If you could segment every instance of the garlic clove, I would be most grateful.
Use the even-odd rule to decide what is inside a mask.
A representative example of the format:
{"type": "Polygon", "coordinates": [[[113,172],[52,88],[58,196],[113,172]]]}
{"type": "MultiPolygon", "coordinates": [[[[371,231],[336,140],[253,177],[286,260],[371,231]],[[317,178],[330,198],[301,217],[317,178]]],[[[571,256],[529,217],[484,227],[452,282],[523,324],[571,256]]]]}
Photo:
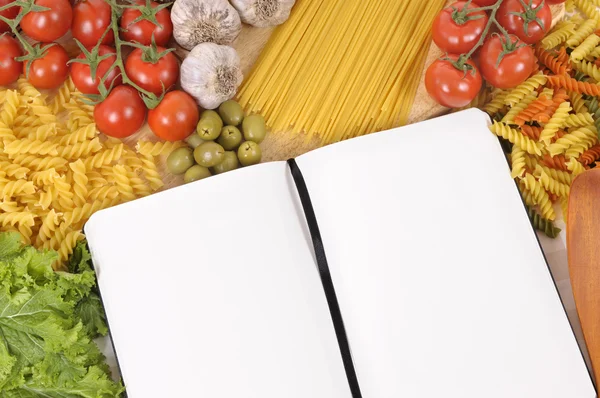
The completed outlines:
{"type": "Polygon", "coordinates": [[[215,109],[223,102],[234,97],[243,79],[240,63],[240,59],[236,51],[232,47],[211,43],[201,43],[192,49],[181,65],[180,75],[182,88],[196,99],[197,103],[204,109],[215,109]]]}
{"type": "Polygon", "coordinates": [[[229,44],[238,36],[241,30],[241,25],[240,16],[227,0],[176,0],[172,7],[171,14],[171,19],[173,23],[173,35],[178,44],[186,49],[190,50],[200,43],[209,42],[220,44],[229,44]]]}
{"type": "Polygon", "coordinates": [[[231,3],[239,13],[243,22],[256,27],[264,27],[280,25],[288,19],[292,8],[295,4],[295,0],[230,0],[231,3]]]}

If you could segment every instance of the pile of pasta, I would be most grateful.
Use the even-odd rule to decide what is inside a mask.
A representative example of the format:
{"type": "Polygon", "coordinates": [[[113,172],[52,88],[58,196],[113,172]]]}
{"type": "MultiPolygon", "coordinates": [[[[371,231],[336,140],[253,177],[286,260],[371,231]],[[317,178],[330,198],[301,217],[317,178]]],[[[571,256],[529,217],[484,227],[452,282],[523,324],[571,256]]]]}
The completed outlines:
{"type": "Polygon", "coordinates": [[[298,0],[288,21],[275,31],[238,93],[238,99],[248,112],[264,114],[268,125],[276,132],[306,132],[309,140],[314,133],[326,144],[352,137],[406,124],[422,73],[423,64],[430,45],[430,28],[435,17],[445,4],[445,0],[414,1],[408,0],[384,1],[376,0],[298,0]]]}
{"type": "Polygon", "coordinates": [[[590,0],[574,0],[569,6],[574,14],[559,23],[535,48],[540,70],[521,85],[509,91],[496,90],[492,94],[493,99],[482,107],[495,119],[489,130],[513,144],[509,154],[513,178],[517,181],[532,220],[536,227],[554,238],[560,230],[551,223],[556,219],[556,204],[560,204],[566,222],[568,199],[570,186],[575,176],[596,165],[600,155],[598,132],[600,128],[600,109],[598,101],[600,94],[600,32],[600,13],[590,0]]]}
{"type": "Polygon", "coordinates": [[[55,266],[58,270],[72,252],[76,242],[83,238],[82,227],[89,217],[98,210],[148,195],[162,187],[163,182],[154,157],[171,150],[180,144],[140,142],[137,152],[117,139],[108,138],[99,134],[93,121],[93,106],[87,105],[70,80],[63,85],[51,100],[22,78],[17,81],[17,89],[3,89],[0,94],[0,230],[5,231],[14,230],[20,232],[25,243],[32,244],[39,249],[52,249],[58,251],[59,259],[55,266]]]}

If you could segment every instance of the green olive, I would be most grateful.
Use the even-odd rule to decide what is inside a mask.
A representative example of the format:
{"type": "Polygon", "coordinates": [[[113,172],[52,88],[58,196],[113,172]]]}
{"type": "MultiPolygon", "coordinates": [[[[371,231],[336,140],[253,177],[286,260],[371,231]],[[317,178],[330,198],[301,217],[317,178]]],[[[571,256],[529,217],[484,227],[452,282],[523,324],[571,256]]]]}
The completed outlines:
{"type": "Polygon", "coordinates": [[[234,126],[225,126],[221,131],[220,135],[217,141],[220,145],[222,145],[224,149],[228,150],[232,150],[238,147],[242,141],[242,134],[238,128],[234,126]]]}
{"type": "Polygon", "coordinates": [[[198,165],[194,165],[187,170],[184,175],[184,182],[187,183],[203,179],[212,175],[208,168],[198,165]]]}
{"type": "Polygon", "coordinates": [[[214,118],[215,120],[219,120],[222,122],[221,118],[218,113],[214,110],[204,110],[201,115],[201,119],[210,118],[214,118]]]}
{"type": "Polygon", "coordinates": [[[198,146],[204,142],[206,142],[197,134],[191,134],[190,136],[185,139],[185,140],[189,146],[195,149],[198,146]]]}
{"type": "Polygon", "coordinates": [[[209,117],[207,118],[203,118],[199,121],[196,129],[199,136],[205,141],[209,141],[217,139],[219,135],[222,128],[222,120],[209,117]]]}
{"type": "Polygon", "coordinates": [[[219,114],[226,125],[238,126],[242,121],[244,117],[244,113],[242,108],[240,104],[233,100],[229,100],[222,103],[219,107],[219,114]]]}
{"type": "Polygon", "coordinates": [[[225,151],[222,146],[214,142],[210,141],[211,142],[206,142],[198,146],[194,151],[194,158],[199,165],[205,167],[211,167],[215,166],[223,161],[225,151]]]}
{"type": "Polygon", "coordinates": [[[240,162],[243,166],[247,166],[257,164],[261,161],[262,152],[260,146],[256,143],[252,141],[245,141],[238,149],[237,153],[240,162]]]}
{"type": "Polygon", "coordinates": [[[226,151],[224,155],[224,160],[219,164],[213,167],[213,171],[217,174],[224,173],[238,168],[239,164],[237,156],[235,152],[231,151],[226,151]]]}
{"type": "Polygon", "coordinates": [[[245,140],[260,143],[264,140],[267,131],[266,128],[266,124],[264,119],[262,115],[256,114],[247,116],[243,121],[242,124],[243,135],[245,140]]]}
{"type": "Polygon", "coordinates": [[[169,171],[173,174],[179,175],[185,173],[194,163],[194,158],[192,149],[188,147],[181,147],[172,151],[169,155],[167,159],[167,166],[169,171]]]}

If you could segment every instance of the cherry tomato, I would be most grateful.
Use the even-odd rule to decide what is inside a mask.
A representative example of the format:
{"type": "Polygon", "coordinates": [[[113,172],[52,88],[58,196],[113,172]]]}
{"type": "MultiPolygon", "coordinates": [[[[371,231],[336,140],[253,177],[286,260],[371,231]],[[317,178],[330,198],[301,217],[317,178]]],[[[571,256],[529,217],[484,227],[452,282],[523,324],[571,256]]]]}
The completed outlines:
{"type": "MultiPolygon", "coordinates": [[[[35,87],[41,89],[51,89],[59,87],[67,78],[69,71],[69,67],[67,63],[69,60],[69,56],[63,47],[58,44],[54,44],[46,50],[46,54],[41,58],[34,60],[31,64],[28,77],[28,81],[35,87]]],[[[29,61],[25,61],[23,65],[23,72],[25,75],[29,61]]],[[[43,47],[48,43],[40,45],[43,47]]]]}
{"type": "Polygon", "coordinates": [[[22,62],[15,61],[15,57],[24,55],[21,47],[17,40],[6,34],[2,34],[0,37],[0,86],[6,86],[16,81],[19,77],[23,69],[22,62]]]}
{"type": "Polygon", "coordinates": [[[443,52],[460,54],[469,52],[479,40],[483,32],[488,21],[487,14],[483,11],[471,12],[467,11],[478,7],[472,4],[467,5],[467,1],[459,1],[443,9],[438,15],[434,21],[432,31],[432,39],[443,52]],[[479,19],[468,19],[475,17],[479,19]]]}
{"type": "MultiPolygon", "coordinates": [[[[20,9],[21,8],[17,6],[13,6],[3,11],[0,11],[0,15],[8,19],[14,19],[18,14],[20,9]]],[[[4,22],[0,20],[0,33],[6,32],[10,32],[10,27],[4,22]]],[[[6,6],[15,0],[0,0],[0,7],[6,6]]]]}
{"type": "Polygon", "coordinates": [[[70,29],[73,15],[73,12],[69,0],[35,0],[36,5],[49,8],[49,10],[38,12],[31,12],[25,15],[21,21],[20,25],[24,33],[34,40],[42,42],[52,42],[63,36],[70,29]]]}
{"type": "MultiPolygon", "coordinates": [[[[465,71],[457,69],[452,63],[447,60],[438,59],[430,65],[426,72],[425,80],[426,88],[430,96],[440,104],[446,107],[453,108],[465,106],[473,100],[480,90],[482,85],[482,80],[480,72],[470,59],[467,63],[472,69],[465,71]]],[[[456,62],[458,57],[457,55],[449,55],[449,58],[456,62]]]]}
{"type": "MultiPolygon", "coordinates": [[[[81,42],[86,47],[92,47],[96,45],[104,33],[111,22],[111,6],[103,0],[84,0],[79,2],[74,6],[73,11],[72,33],[74,38],[81,42]]],[[[102,44],[112,44],[114,41],[114,35],[111,29],[102,40],[102,44]]]]}
{"type": "Polygon", "coordinates": [[[141,128],[145,121],[147,109],[137,90],[130,86],[122,85],[113,89],[106,99],[94,107],[94,120],[99,131],[109,136],[119,138],[124,138],[133,134],[141,128]]]}
{"type": "Polygon", "coordinates": [[[514,34],[527,44],[534,44],[541,40],[551,28],[552,20],[552,13],[546,1],[544,0],[504,0],[500,7],[496,16],[498,21],[509,33],[514,34]],[[522,5],[527,3],[527,9],[522,5]]]}
{"type": "MultiPolygon", "coordinates": [[[[160,25],[160,27],[147,20],[143,20],[133,23],[137,18],[141,16],[141,12],[135,9],[127,8],[124,12],[121,20],[120,25],[123,30],[123,38],[128,41],[137,42],[144,45],[150,45],[153,33],[157,45],[162,46],[166,46],[172,35],[173,27],[168,9],[164,8],[155,13],[156,19],[160,25]]],[[[159,3],[151,2],[151,8],[154,9],[159,6],[159,3]]],[[[145,0],[138,0],[137,5],[145,5],[145,0]]]]}
{"type": "Polygon", "coordinates": [[[196,128],[199,118],[199,114],[198,107],[194,99],[188,94],[180,90],[176,90],[166,94],[158,106],[148,111],[148,123],[151,130],[161,139],[169,141],[177,141],[187,138],[196,128]]]}
{"type": "Polygon", "coordinates": [[[481,6],[482,7],[494,5],[499,1],[497,0],[477,0],[473,2],[476,3],[477,6],[481,6]]]}
{"type": "MultiPolygon", "coordinates": [[[[116,59],[116,53],[114,48],[104,45],[99,45],[99,57],[108,54],[113,54],[113,55],[101,61],[97,67],[95,79],[92,79],[90,67],[89,65],[77,62],[72,63],[71,70],[71,77],[76,88],[81,92],[85,94],[99,94],[98,86],[102,77],[105,75],[116,59]]],[[[122,78],[118,69],[114,68],[105,80],[104,85],[108,90],[112,84],[114,87],[122,84],[122,78]]],[[[76,58],[81,59],[85,59],[85,54],[82,53],[76,58]]]]}
{"type": "MultiPolygon", "coordinates": [[[[179,74],[179,66],[177,60],[172,52],[165,54],[155,64],[150,61],[146,62],[144,52],[137,47],[128,57],[125,64],[125,71],[128,77],[136,84],[142,88],[157,95],[163,94],[163,85],[165,91],[172,87],[177,81],[179,74]]],[[[158,52],[163,52],[166,48],[158,47],[158,52]]]]}
{"type": "Polygon", "coordinates": [[[503,89],[513,88],[524,81],[530,76],[534,66],[535,58],[532,48],[527,46],[514,35],[510,36],[511,42],[510,46],[515,47],[522,46],[510,53],[503,56],[502,60],[498,63],[499,57],[506,45],[505,37],[494,35],[488,38],[480,50],[479,62],[482,76],[491,84],[495,87],[503,89]]]}

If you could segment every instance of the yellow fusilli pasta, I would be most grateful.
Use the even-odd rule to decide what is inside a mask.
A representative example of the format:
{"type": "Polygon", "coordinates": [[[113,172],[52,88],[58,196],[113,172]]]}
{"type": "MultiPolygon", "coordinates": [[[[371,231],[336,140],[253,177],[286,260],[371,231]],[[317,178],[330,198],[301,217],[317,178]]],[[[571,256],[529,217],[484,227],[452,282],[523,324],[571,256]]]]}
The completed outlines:
{"type": "Polygon", "coordinates": [[[566,118],[562,127],[581,127],[595,124],[594,123],[594,120],[591,114],[586,112],[582,113],[571,114],[566,118]]]}
{"type": "Polygon", "coordinates": [[[495,90],[492,94],[493,99],[481,108],[490,115],[493,115],[501,111],[506,106],[505,103],[506,96],[508,95],[508,91],[500,90],[495,90]]]}
{"type": "Polygon", "coordinates": [[[539,181],[544,188],[549,192],[555,195],[562,197],[568,197],[570,189],[568,185],[564,184],[553,178],[543,170],[541,166],[538,166],[534,172],[534,177],[538,178],[539,181]]]}
{"type": "Polygon", "coordinates": [[[83,236],[79,230],[75,230],[67,233],[64,237],[60,242],[58,250],[59,258],[59,263],[65,262],[73,252],[74,247],[79,240],[83,239],[83,236]]]}
{"type": "Polygon", "coordinates": [[[532,200],[534,204],[539,206],[541,213],[543,217],[549,220],[554,220],[556,217],[549,195],[539,181],[530,173],[526,173],[524,177],[520,179],[520,183],[523,189],[529,191],[532,195],[532,200]]]}
{"type": "Polygon", "coordinates": [[[52,208],[46,215],[43,220],[37,235],[35,243],[37,247],[42,247],[45,241],[51,240],[52,234],[59,222],[59,218],[56,212],[52,208]]]}
{"type": "Polygon", "coordinates": [[[127,175],[127,171],[123,165],[117,165],[112,168],[114,174],[116,186],[120,194],[126,202],[127,201],[135,199],[133,188],[127,175]]]}
{"type": "Polygon", "coordinates": [[[526,160],[525,159],[525,151],[517,145],[513,145],[511,153],[511,174],[513,178],[520,177],[525,173],[526,160]]]}
{"type": "Polygon", "coordinates": [[[61,137],[59,141],[59,145],[64,146],[72,145],[93,139],[97,136],[97,131],[96,126],[93,122],[92,124],[85,125],[72,132],[61,137]]]}
{"type": "Polygon", "coordinates": [[[537,96],[537,92],[533,92],[528,94],[518,103],[513,106],[512,107],[501,120],[503,123],[510,124],[514,124],[516,116],[530,105],[534,101],[536,100],[537,96]]]}
{"type": "Polygon", "coordinates": [[[53,184],[55,178],[60,176],[54,168],[51,168],[46,170],[34,172],[31,175],[31,181],[40,188],[45,185],[49,185],[53,184]]]}
{"type": "Polygon", "coordinates": [[[565,120],[567,119],[572,108],[571,107],[569,102],[562,102],[554,113],[552,117],[544,127],[540,135],[540,141],[547,145],[549,144],[551,140],[555,135],[558,130],[565,124],[565,120]]]}
{"type": "Polygon", "coordinates": [[[541,155],[541,151],[539,143],[532,140],[528,137],[524,135],[519,131],[510,127],[503,123],[499,122],[495,122],[488,128],[494,133],[499,136],[500,136],[514,144],[517,145],[528,153],[532,154],[541,155]]]}
{"type": "Polygon", "coordinates": [[[136,147],[137,152],[143,155],[152,156],[168,155],[175,149],[185,145],[182,141],[170,142],[169,141],[161,142],[138,141],[136,147]]]}
{"type": "Polygon", "coordinates": [[[100,142],[98,137],[97,137],[90,141],[85,141],[76,143],[76,144],[60,147],[58,152],[58,156],[67,159],[71,159],[75,160],[85,156],[89,156],[103,149],[100,142]]]}
{"type": "Polygon", "coordinates": [[[4,198],[8,197],[12,197],[19,194],[33,194],[36,190],[33,182],[24,180],[15,180],[11,181],[5,182],[0,182],[0,197],[4,198]]]}
{"type": "Polygon", "coordinates": [[[78,160],[69,164],[69,166],[73,172],[73,179],[74,202],[76,206],[83,206],[87,202],[88,196],[88,188],[87,190],[88,179],[86,175],[86,167],[81,159],[78,160]]]}
{"type": "Polygon", "coordinates": [[[587,75],[597,82],[600,82],[600,69],[594,63],[590,62],[584,60],[584,61],[573,63],[574,69],[583,73],[587,75]]]}
{"type": "MultiPolygon", "coordinates": [[[[75,242],[83,237],[81,228],[94,212],[130,200],[148,195],[162,186],[162,178],[152,158],[138,154],[119,139],[100,137],[93,121],[93,106],[86,104],[81,94],[77,92],[71,80],[67,81],[48,102],[46,96],[21,77],[17,82],[18,90],[0,89],[0,231],[19,231],[25,243],[31,243],[38,248],[58,250],[60,258],[53,267],[58,270],[71,253],[75,242]]],[[[151,149],[150,153],[166,154],[181,143],[158,143],[151,149]]]]}
{"type": "Polygon", "coordinates": [[[600,28],[599,21],[600,23],[600,14],[596,6],[587,0],[574,0],[574,5],[578,8],[586,15],[588,19],[587,21],[594,22],[594,28],[600,28]]]}
{"type": "Polygon", "coordinates": [[[103,150],[86,159],[84,162],[87,170],[91,170],[95,168],[99,168],[103,166],[109,165],[114,162],[118,161],[121,157],[124,149],[124,144],[120,143],[108,150],[103,150]]]}
{"type": "Polygon", "coordinates": [[[584,59],[587,55],[591,54],[596,47],[600,44],[600,37],[592,33],[581,42],[571,53],[570,57],[572,61],[578,62],[584,59]]]}
{"type": "Polygon", "coordinates": [[[577,113],[588,113],[589,111],[587,107],[583,98],[583,96],[581,93],[573,92],[569,92],[569,95],[571,103],[573,110],[577,113]]]}
{"type": "Polygon", "coordinates": [[[142,171],[143,169],[145,179],[148,181],[153,190],[157,190],[161,188],[164,184],[157,169],[157,167],[152,157],[142,155],[141,159],[142,163],[142,171]]]}
{"type": "Polygon", "coordinates": [[[41,155],[58,156],[58,144],[47,142],[49,141],[44,141],[28,139],[17,139],[4,146],[4,152],[10,156],[8,157],[13,157],[18,154],[26,154],[41,155]]]}
{"type": "Polygon", "coordinates": [[[532,76],[524,82],[513,89],[509,93],[505,98],[505,104],[510,106],[514,106],[524,99],[528,95],[534,92],[537,88],[546,83],[547,79],[543,74],[537,74],[532,76]]]}
{"type": "Polygon", "coordinates": [[[581,127],[563,136],[548,146],[548,151],[552,157],[553,156],[564,153],[573,146],[580,146],[583,148],[580,153],[581,153],[593,145],[597,139],[593,129],[589,127],[581,127]]]}
{"type": "Polygon", "coordinates": [[[575,34],[576,30],[575,31],[576,25],[573,23],[568,23],[563,26],[549,34],[541,40],[542,47],[547,50],[557,47],[566,41],[575,34]]]}
{"type": "Polygon", "coordinates": [[[585,170],[584,166],[574,158],[571,158],[567,163],[567,168],[571,171],[574,176],[576,176],[584,172],[585,170]]]}
{"type": "MultiPolygon", "coordinates": [[[[576,29],[574,33],[568,37],[566,41],[566,45],[573,48],[577,46],[583,42],[587,37],[593,33],[596,28],[597,20],[589,19],[584,21],[580,27],[576,29]]],[[[580,1],[582,0],[575,0],[580,1]]]]}
{"type": "Polygon", "coordinates": [[[71,79],[72,78],[68,78],[57,91],[55,96],[51,104],[53,112],[56,114],[64,110],[65,109],[64,105],[70,101],[72,94],[74,90],[74,85],[71,79]]]}

